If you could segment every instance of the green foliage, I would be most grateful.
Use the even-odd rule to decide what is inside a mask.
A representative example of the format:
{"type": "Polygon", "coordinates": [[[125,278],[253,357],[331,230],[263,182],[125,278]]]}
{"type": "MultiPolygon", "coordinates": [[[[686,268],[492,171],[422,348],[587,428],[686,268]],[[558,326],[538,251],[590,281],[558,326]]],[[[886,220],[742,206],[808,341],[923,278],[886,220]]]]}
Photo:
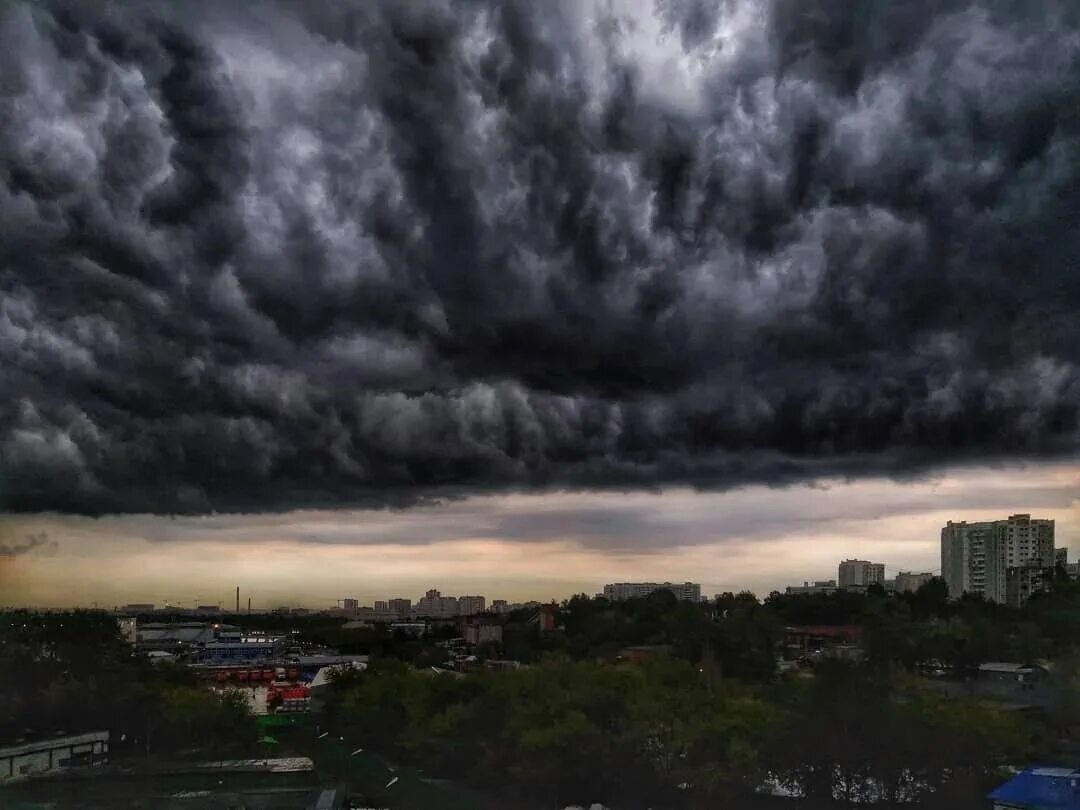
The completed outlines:
{"type": "Polygon", "coordinates": [[[242,699],[235,696],[217,696],[199,685],[189,669],[175,664],[155,664],[136,654],[121,636],[115,619],[100,611],[41,613],[14,611],[0,614],[0,737],[11,740],[32,733],[74,732],[103,729],[110,730],[112,753],[167,754],[183,749],[244,750],[256,740],[254,719],[242,699]]]}
{"type": "Polygon", "coordinates": [[[874,668],[824,660],[812,678],[761,688],[709,677],[704,667],[665,657],[635,667],[556,656],[511,673],[480,672],[461,677],[426,673],[395,663],[381,665],[333,686],[332,707],[323,718],[343,732],[401,760],[421,764],[427,772],[553,806],[598,801],[621,807],[695,807],[744,802],[767,775],[801,787],[810,801],[929,801],[946,796],[960,783],[979,790],[1001,764],[1029,761],[1042,749],[1038,729],[1020,715],[979,700],[946,698],[920,687],[916,680],[874,668]]]}
{"type": "Polygon", "coordinates": [[[201,687],[171,686],[161,690],[160,726],[152,730],[157,748],[172,751],[198,750],[202,753],[227,754],[237,750],[242,751],[254,744],[258,736],[257,724],[243,696],[236,692],[216,693],[201,687]]]}
{"type": "Polygon", "coordinates": [[[534,666],[510,673],[477,673],[460,678],[428,674],[398,666],[378,666],[349,684],[335,684],[334,710],[328,713],[352,735],[424,763],[427,769],[484,785],[494,775],[507,778],[523,795],[540,796],[552,801],[654,802],[659,806],[673,806],[695,796],[717,795],[740,783],[753,765],[758,744],[776,717],[773,708],[734,682],[710,687],[700,668],[675,659],[661,659],[642,666],[619,666],[589,661],[574,661],[564,656],[544,659],[534,666]]]}
{"type": "Polygon", "coordinates": [[[1016,712],[1009,712],[985,701],[963,698],[945,698],[910,681],[842,662],[826,662],[818,668],[814,678],[787,698],[785,721],[779,724],[762,757],[762,768],[802,787],[809,799],[820,801],[842,798],[854,802],[881,800],[903,802],[931,795],[963,772],[979,778],[1007,763],[1027,761],[1039,748],[1037,730],[1016,712]]]}

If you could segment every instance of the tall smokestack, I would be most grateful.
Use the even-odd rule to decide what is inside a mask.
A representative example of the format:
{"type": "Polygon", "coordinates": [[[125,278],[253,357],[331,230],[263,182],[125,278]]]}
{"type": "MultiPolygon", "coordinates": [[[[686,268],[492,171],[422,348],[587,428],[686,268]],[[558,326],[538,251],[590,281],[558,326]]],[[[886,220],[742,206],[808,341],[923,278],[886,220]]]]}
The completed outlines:
{"type": "Polygon", "coordinates": [[[247,613],[250,614],[251,612],[251,597],[248,597],[247,604],[247,613]]]}
{"type": "Polygon", "coordinates": [[[235,612],[239,615],[240,601],[240,588],[238,585],[236,588],[236,595],[235,612]]]}

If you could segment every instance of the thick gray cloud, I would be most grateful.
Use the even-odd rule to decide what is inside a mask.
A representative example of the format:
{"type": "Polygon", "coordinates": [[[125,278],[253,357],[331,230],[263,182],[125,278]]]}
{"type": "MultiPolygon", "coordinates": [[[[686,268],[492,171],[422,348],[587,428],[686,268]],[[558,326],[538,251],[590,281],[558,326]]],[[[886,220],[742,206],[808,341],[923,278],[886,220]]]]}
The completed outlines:
{"type": "Polygon", "coordinates": [[[27,535],[23,538],[12,543],[0,543],[0,559],[17,557],[36,552],[41,553],[49,553],[55,551],[58,547],[58,543],[49,539],[48,535],[44,533],[34,533],[27,535]]]}
{"type": "Polygon", "coordinates": [[[76,3],[5,3],[0,16],[0,509],[17,510],[194,512],[400,503],[507,488],[709,486],[806,481],[825,475],[904,474],[946,462],[1075,454],[1080,442],[1080,11],[1072,0],[911,0],[871,3],[826,0],[418,2],[76,3]]]}

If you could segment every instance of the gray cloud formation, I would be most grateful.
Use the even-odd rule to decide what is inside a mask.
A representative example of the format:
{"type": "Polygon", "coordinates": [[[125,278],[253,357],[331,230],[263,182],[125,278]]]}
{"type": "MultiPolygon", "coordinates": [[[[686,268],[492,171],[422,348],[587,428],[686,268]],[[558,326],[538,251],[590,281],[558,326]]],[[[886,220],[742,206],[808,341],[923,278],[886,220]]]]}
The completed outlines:
{"type": "Polygon", "coordinates": [[[188,512],[389,504],[508,488],[710,486],[807,481],[825,475],[904,474],[948,461],[1074,454],[1080,447],[1080,9],[1070,0],[910,0],[856,4],[842,0],[552,0],[548,2],[265,2],[257,4],[59,2],[5,4],[0,16],[0,507],[9,511],[188,512]]]}
{"type": "Polygon", "coordinates": [[[10,558],[22,556],[33,552],[48,553],[55,551],[58,547],[58,542],[50,540],[46,533],[34,533],[28,535],[24,538],[13,543],[0,543],[0,558],[10,558]]]}

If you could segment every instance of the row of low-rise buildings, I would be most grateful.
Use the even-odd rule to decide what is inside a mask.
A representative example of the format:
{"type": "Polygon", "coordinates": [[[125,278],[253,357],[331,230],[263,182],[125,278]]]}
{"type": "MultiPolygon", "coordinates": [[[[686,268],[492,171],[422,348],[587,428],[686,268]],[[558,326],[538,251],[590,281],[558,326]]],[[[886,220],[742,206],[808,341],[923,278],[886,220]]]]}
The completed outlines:
{"type": "Polygon", "coordinates": [[[407,598],[395,598],[387,600],[375,600],[373,606],[362,606],[357,599],[349,598],[340,600],[342,610],[359,618],[380,621],[399,621],[415,618],[443,619],[473,616],[486,613],[505,614],[523,605],[510,603],[502,598],[493,600],[489,603],[484,595],[445,596],[437,589],[428,590],[416,603],[407,598]]]}
{"type": "Polygon", "coordinates": [[[892,579],[885,579],[885,565],[864,560],[850,559],[839,563],[837,579],[809,581],[797,586],[788,586],[786,590],[788,595],[799,595],[819,593],[832,593],[838,590],[864,590],[873,585],[880,585],[887,591],[902,592],[913,592],[934,577],[934,573],[924,572],[900,572],[892,579]]]}

